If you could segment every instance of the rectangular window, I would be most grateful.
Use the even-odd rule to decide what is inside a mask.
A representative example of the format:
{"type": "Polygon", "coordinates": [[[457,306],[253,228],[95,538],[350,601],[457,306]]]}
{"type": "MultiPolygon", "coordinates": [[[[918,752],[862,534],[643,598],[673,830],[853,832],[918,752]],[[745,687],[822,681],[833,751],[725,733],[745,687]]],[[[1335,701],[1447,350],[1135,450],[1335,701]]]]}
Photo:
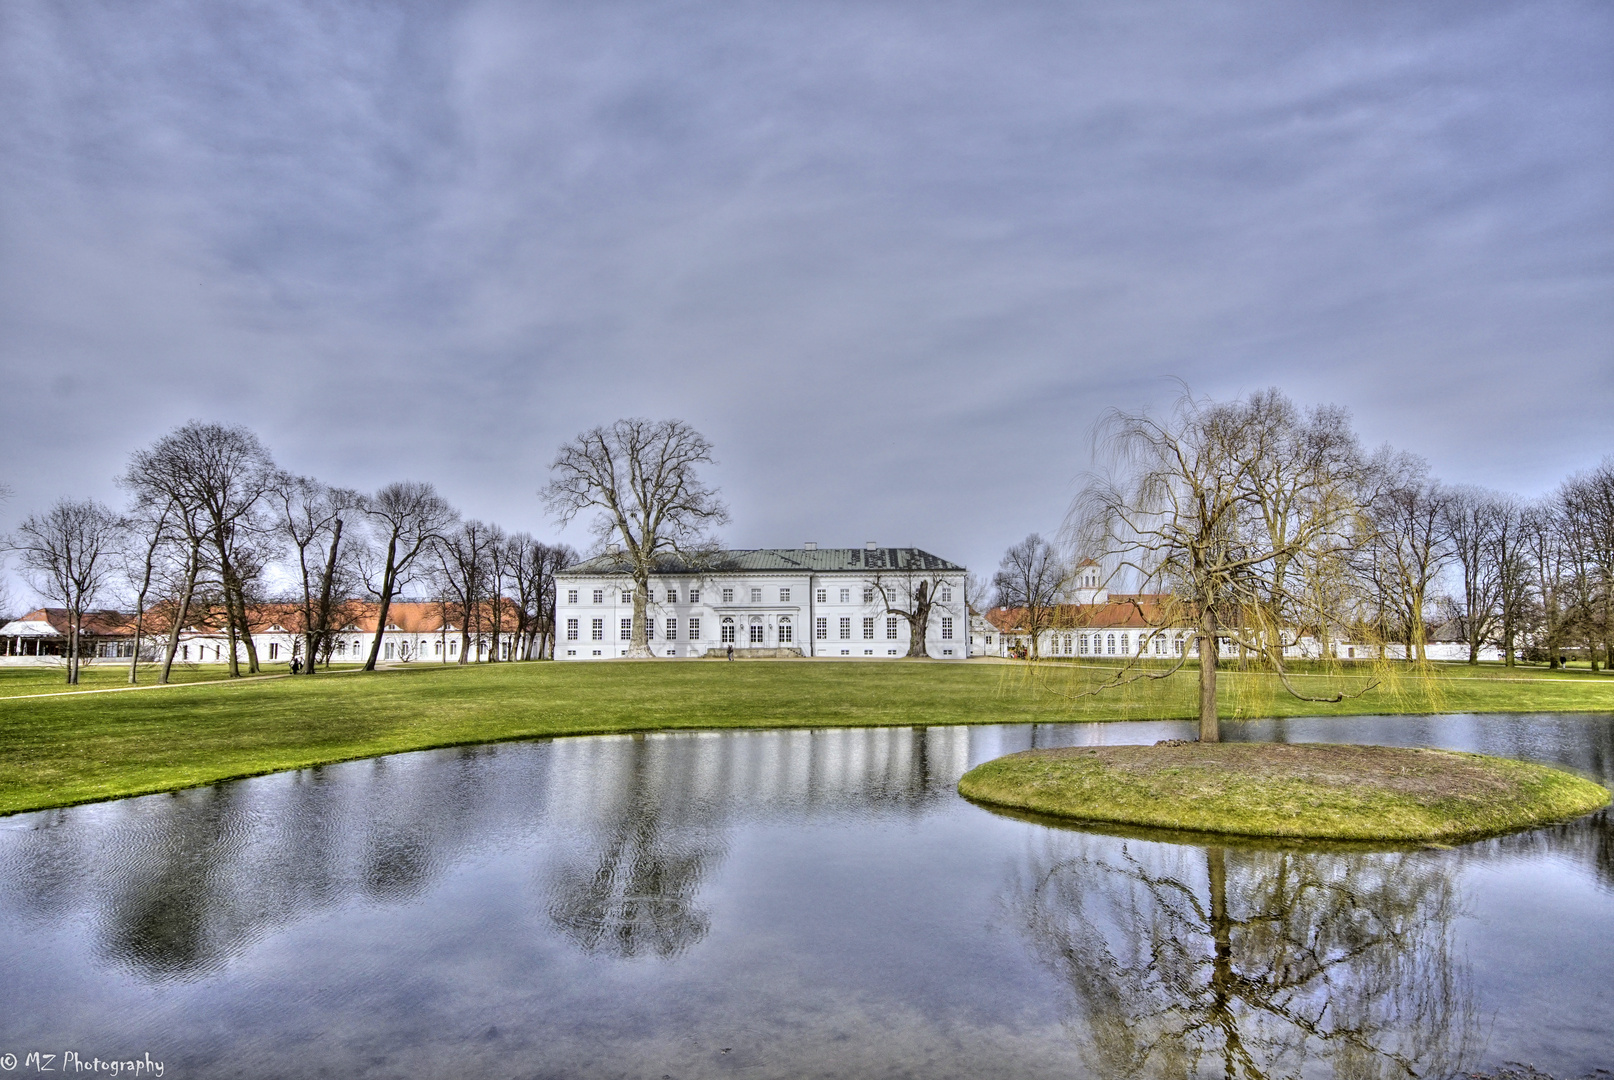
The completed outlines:
{"type": "Polygon", "coordinates": [[[724,587],[721,592],[723,603],[732,603],[734,598],[734,588],[724,587]]]}
{"type": "Polygon", "coordinates": [[[620,619],[620,636],[622,641],[630,641],[632,637],[632,620],[630,616],[629,618],[620,619]]]}
{"type": "MultiPolygon", "coordinates": [[[[950,641],[953,637],[953,619],[949,616],[943,616],[941,620],[941,639],[950,641]]],[[[1069,639],[1067,636],[1067,644],[1069,639]]]]}
{"type": "Polygon", "coordinates": [[[782,603],[788,603],[790,600],[790,588],[779,588],[779,601],[782,603]]]}
{"type": "Polygon", "coordinates": [[[875,635],[875,619],[872,617],[864,617],[862,620],[862,637],[866,640],[873,639],[875,635]]]}
{"type": "Polygon", "coordinates": [[[816,601],[819,603],[827,603],[827,589],[821,588],[816,591],[816,601]]]}
{"type": "Polygon", "coordinates": [[[944,603],[951,602],[952,596],[951,586],[943,584],[939,590],[939,600],[944,603]]]}
{"type": "Polygon", "coordinates": [[[793,629],[792,624],[788,621],[782,621],[779,625],[778,631],[779,641],[781,644],[793,642],[793,629]]]}
{"type": "MultiPolygon", "coordinates": [[[[385,658],[390,660],[394,658],[395,648],[395,644],[390,642],[385,644],[385,658]]],[[[274,658],[275,647],[271,646],[271,658],[274,658]]]]}
{"type": "Polygon", "coordinates": [[[762,600],[762,589],[759,587],[754,587],[749,590],[750,596],[751,603],[760,603],[762,600]]]}
{"type": "Polygon", "coordinates": [[[577,604],[579,595],[577,590],[568,590],[567,597],[567,602],[570,604],[577,604]]]}
{"type": "Polygon", "coordinates": [[[677,590],[669,587],[666,594],[666,601],[670,604],[677,602],[677,590]]]}
{"type": "Polygon", "coordinates": [[[594,589],[592,595],[592,602],[595,604],[602,604],[604,601],[604,591],[601,589],[594,589]]]}
{"type": "Polygon", "coordinates": [[[700,619],[696,617],[689,618],[688,631],[689,640],[700,640],[700,619]]]}
{"type": "Polygon", "coordinates": [[[670,617],[666,619],[666,639],[670,641],[675,640],[677,636],[676,631],[677,623],[677,619],[670,617]]]}
{"type": "Polygon", "coordinates": [[[456,656],[458,648],[458,641],[449,641],[449,656],[456,656]]]}
{"type": "MultiPolygon", "coordinates": [[[[277,643],[270,643],[268,651],[270,660],[274,660],[278,658],[279,646],[277,643]]],[[[387,657],[392,658],[393,649],[392,645],[388,643],[387,650],[387,657]]]]}
{"type": "Polygon", "coordinates": [[[567,623],[567,640],[574,641],[579,639],[579,620],[576,618],[568,618],[567,623]]]}
{"type": "Polygon", "coordinates": [[[700,602],[700,590],[691,588],[688,592],[688,602],[692,604],[700,602]]]}
{"type": "Polygon", "coordinates": [[[828,621],[826,617],[817,617],[815,621],[815,637],[819,640],[827,640],[828,634],[828,621]]]}
{"type": "Polygon", "coordinates": [[[850,589],[846,588],[839,589],[839,598],[841,603],[850,603],[850,589]]]}
{"type": "Polygon", "coordinates": [[[620,595],[621,603],[624,604],[631,604],[633,600],[632,592],[628,590],[623,590],[620,595]]]}
{"type": "Polygon", "coordinates": [[[604,622],[603,618],[595,618],[591,620],[591,634],[592,640],[598,641],[603,640],[603,626],[604,622]]]}
{"type": "Polygon", "coordinates": [[[865,587],[862,591],[862,599],[864,603],[873,603],[875,591],[872,587],[865,587]]]}
{"type": "Polygon", "coordinates": [[[886,638],[896,640],[898,636],[898,618],[895,616],[888,616],[886,620],[886,638]]]}
{"type": "Polygon", "coordinates": [[[851,630],[851,617],[840,617],[840,638],[843,640],[848,640],[852,637],[851,630]]]}

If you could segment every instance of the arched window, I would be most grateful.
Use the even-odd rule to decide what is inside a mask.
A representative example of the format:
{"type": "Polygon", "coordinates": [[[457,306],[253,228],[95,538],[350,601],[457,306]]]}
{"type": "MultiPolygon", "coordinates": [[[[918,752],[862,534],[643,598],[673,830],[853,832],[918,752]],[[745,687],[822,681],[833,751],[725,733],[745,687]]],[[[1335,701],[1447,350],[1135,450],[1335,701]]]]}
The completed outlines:
{"type": "Polygon", "coordinates": [[[1116,640],[1115,635],[1112,633],[1107,636],[1107,653],[1111,655],[1115,655],[1116,645],[1116,640]]]}
{"type": "Polygon", "coordinates": [[[1089,651],[1089,641],[1087,633],[1079,635],[1079,651],[1081,655],[1087,655],[1089,651]]]}
{"type": "Polygon", "coordinates": [[[1067,633],[1064,637],[1064,648],[1063,650],[1065,655],[1071,655],[1073,651],[1073,636],[1067,633]]]}
{"type": "Polygon", "coordinates": [[[720,636],[723,643],[734,643],[736,635],[734,620],[730,617],[726,617],[722,619],[720,636]]]}
{"type": "Polygon", "coordinates": [[[749,644],[754,645],[760,645],[764,644],[765,627],[760,616],[753,616],[749,628],[749,644]]]}
{"type": "Polygon", "coordinates": [[[1125,655],[1129,653],[1129,635],[1124,633],[1121,636],[1120,646],[1121,654],[1125,655]]]}
{"type": "Polygon", "coordinates": [[[793,640],[793,628],[789,616],[780,617],[778,631],[779,642],[782,644],[791,643],[793,640]]]}

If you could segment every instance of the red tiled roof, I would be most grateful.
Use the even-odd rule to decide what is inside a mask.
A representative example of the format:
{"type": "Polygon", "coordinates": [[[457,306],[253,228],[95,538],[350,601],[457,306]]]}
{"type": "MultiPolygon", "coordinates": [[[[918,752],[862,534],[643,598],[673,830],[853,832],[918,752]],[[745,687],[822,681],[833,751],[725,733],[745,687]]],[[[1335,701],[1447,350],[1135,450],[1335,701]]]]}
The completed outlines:
{"type": "MultiPolygon", "coordinates": [[[[81,622],[81,631],[85,636],[106,637],[128,637],[133,635],[133,615],[110,610],[84,612],[81,622]]],[[[21,621],[31,621],[46,622],[65,638],[70,632],[71,626],[69,610],[60,608],[41,608],[21,617],[21,621]]]]}
{"type": "MultiPolygon", "coordinates": [[[[1045,629],[1141,629],[1158,628],[1168,623],[1181,624],[1184,617],[1170,618],[1170,596],[1163,594],[1144,594],[1130,595],[1112,594],[1108,602],[1100,604],[1066,604],[1054,606],[1045,629]]],[[[985,613],[985,618],[1001,632],[1024,632],[1026,609],[1018,608],[994,608],[985,613]]]]}

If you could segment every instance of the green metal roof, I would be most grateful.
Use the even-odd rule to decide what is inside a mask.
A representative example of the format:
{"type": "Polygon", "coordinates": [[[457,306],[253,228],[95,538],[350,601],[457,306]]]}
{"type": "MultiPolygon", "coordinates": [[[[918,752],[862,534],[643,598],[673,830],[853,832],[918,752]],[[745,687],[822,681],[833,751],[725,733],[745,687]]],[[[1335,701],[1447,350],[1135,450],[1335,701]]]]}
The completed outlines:
{"type": "MultiPolygon", "coordinates": [[[[861,573],[898,572],[962,572],[964,568],[917,548],[878,548],[760,549],[721,550],[699,560],[667,555],[658,559],[657,574],[700,574],[766,572],[850,572],[861,573]]],[[[557,577],[628,574],[629,562],[625,554],[604,554],[574,565],[558,573],[557,577]]]]}

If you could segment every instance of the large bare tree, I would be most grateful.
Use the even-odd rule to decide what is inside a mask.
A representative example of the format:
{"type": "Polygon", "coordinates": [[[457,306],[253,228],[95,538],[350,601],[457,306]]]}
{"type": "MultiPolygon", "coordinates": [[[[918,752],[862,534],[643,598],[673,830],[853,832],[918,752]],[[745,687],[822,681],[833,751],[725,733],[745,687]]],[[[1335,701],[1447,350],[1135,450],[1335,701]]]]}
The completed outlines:
{"type": "Polygon", "coordinates": [[[576,552],[567,545],[550,545],[535,540],[527,533],[517,533],[506,540],[505,562],[516,591],[516,606],[518,653],[520,659],[542,659],[549,655],[554,629],[556,594],[555,573],[577,562],[576,552]]]}
{"type": "Polygon", "coordinates": [[[1107,472],[1091,476],[1073,505],[1066,527],[1080,553],[1169,598],[1154,614],[1162,627],[1195,621],[1197,649],[1184,649],[1175,664],[1162,672],[1127,666],[1093,692],[1139,678],[1167,678],[1198,653],[1200,740],[1218,741],[1217,666],[1222,640],[1232,640],[1276,673],[1289,693],[1308,700],[1341,700],[1343,693],[1317,698],[1299,691],[1285,670],[1284,652],[1308,616],[1316,617],[1315,567],[1338,559],[1358,522],[1361,457],[1337,409],[1315,409],[1305,414],[1274,389],[1241,400],[1219,403],[1183,392],[1167,417],[1111,410],[1095,430],[1095,458],[1108,464],[1107,472]]]}
{"type": "Polygon", "coordinates": [[[1458,574],[1459,592],[1454,606],[1456,618],[1469,650],[1469,664],[1477,664],[1481,647],[1495,636],[1501,616],[1503,572],[1498,560],[1498,535],[1505,527],[1505,496],[1472,486],[1448,488],[1441,509],[1441,525],[1458,574]]]}
{"type": "MultiPolygon", "coordinates": [[[[960,569],[916,549],[890,549],[887,567],[876,572],[866,579],[865,588],[873,593],[874,601],[885,614],[900,617],[908,623],[909,641],[906,658],[923,658],[928,656],[929,628],[933,610],[938,603],[951,603],[950,599],[944,599],[952,588],[963,590],[964,583],[960,569]]],[[[968,617],[966,612],[962,634],[968,636],[968,617]]]]}
{"type": "Polygon", "coordinates": [[[479,644],[484,622],[482,616],[483,602],[492,590],[493,576],[492,551],[504,541],[496,527],[476,520],[466,520],[456,528],[448,531],[435,546],[439,586],[446,597],[452,598],[459,611],[460,643],[458,664],[472,663],[473,640],[479,644]]]}
{"type": "Polygon", "coordinates": [[[1053,546],[1035,532],[1007,550],[993,579],[997,607],[1021,610],[1021,624],[1030,637],[1030,657],[1036,659],[1039,652],[1040,635],[1052,624],[1070,578],[1070,567],[1053,546]]]}
{"type": "Polygon", "coordinates": [[[127,681],[132,685],[137,683],[144,629],[146,605],[154,587],[160,580],[165,553],[172,550],[181,537],[175,521],[175,505],[172,500],[148,504],[137,500],[134,512],[125,518],[124,543],[121,551],[122,573],[130,589],[134,602],[133,648],[127,681]]]}
{"type": "Polygon", "coordinates": [[[626,571],[634,583],[630,656],[650,658],[647,619],[649,580],[662,557],[676,554],[688,564],[702,562],[712,549],[708,529],[728,522],[728,513],[716,490],[702,482],[698,470],[702,464],[715,464],[712,445],[684,421],[632,418],[593,428],[561,447],[551,468],[552,478],[541,496],[563,526],[585,511],[596,511],[591,527],[602,544],[615,540],[622,545],[626,571]]]}
{"type": "Polygon", "coordinates": [[[1427,620],[1431,589],[1453,554],[1444,524],[1448,494],[1429,474],[1427,463],[1419,457],[1385,448],[1378,451],[1370,465],[1367,507],[1372,527],[1359,552],[1366,578],[1372,582],[1391,620],[1398,626],[1409,662],[1427,663],[1427,620]]]}
{"type": "Polygon", "coordinates": [[[319,653],[335,627],[337,613],[346,597],[342,581],[343,557],[342,542],[347,521],[358,512],[363,501],[357,492],[329,486],[311,478],[281,473],[272,490],[277,532],[288,544],[296,562],[299,608],[306,675],[315,674],[319,653]]]}
{"type": "Polygon", "coordinates": [[[409,580],[417,561],[437,544],[457,520],[459,516],[429,483],[405,481],[388,485],[364,501],[362,508],[370,521],[380,560],[370,575],[372,589],[378,600],[376,628],[363,670],[374,671],[380,651],[392,602],[400,587],[409,580]]]}
{"type": "Polygon", "coordinates": [[[260,546],[252,534],[262,530],[254,515],[278,475],[269,454],[255,435],[244,427],[191,421],[157,440],[151,447],[134,453],[121,482],[145,502],[172,500],[208,545],[218,574],[229,637],[229,669],[232,677],[240,675],[237,644],[245,647],[250,673],[260,670],[248,615],[246,588],[254,565],[261,562],[260,546]]]}
{"type": "Polygon", "coordinates": [[[61,500],[46,513],[27,517],[6,545],[19,553],[22,570],[34,588],[66,609],[69,626],[66,680],[69,685],[78,684],[84,613],[95,603],[117,569],[117,554],[122,541],[123,521],[117,514],[95,500],[61,500]]]}

